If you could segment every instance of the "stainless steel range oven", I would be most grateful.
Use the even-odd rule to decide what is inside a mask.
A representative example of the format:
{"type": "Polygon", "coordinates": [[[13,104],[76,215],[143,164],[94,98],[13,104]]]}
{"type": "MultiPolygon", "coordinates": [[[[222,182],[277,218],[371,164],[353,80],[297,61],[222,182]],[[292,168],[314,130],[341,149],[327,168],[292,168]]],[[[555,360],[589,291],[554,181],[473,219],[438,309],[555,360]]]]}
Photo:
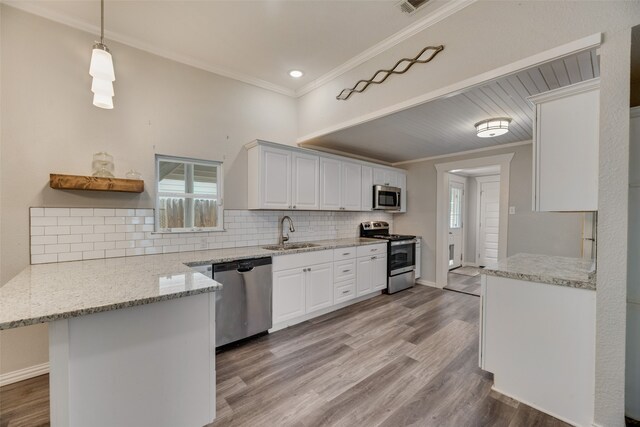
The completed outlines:
{"type": "Polygon", "coordinates": [[[359,236],[387,240],[387,257],[388,261],[387,270],[387,292],[391,294],[414,286],[415,282],[415,264],[416,240],[415,236],[389,234],[389,226],[387,222],[379,221],[361,222],[359,236]]]}

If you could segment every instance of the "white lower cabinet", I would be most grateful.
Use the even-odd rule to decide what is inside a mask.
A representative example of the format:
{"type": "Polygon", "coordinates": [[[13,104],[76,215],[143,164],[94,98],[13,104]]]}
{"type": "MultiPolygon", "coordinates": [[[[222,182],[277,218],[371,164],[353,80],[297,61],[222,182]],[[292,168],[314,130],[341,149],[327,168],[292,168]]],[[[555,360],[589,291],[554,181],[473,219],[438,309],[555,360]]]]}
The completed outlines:
{"type": "Polygon", "coordinates": [[[306,312],[309,313],[324,308],[332,306],[334,302],[333,293],[334,289],[333,282],[333,263],[326,263],[324,264],[314,265],[305,269],[305,274],[306,306],[306,312]]]}
{"type": "Polygon", "coordinates": [[[385,289],[387,285],[387,260],[386,255],[374,255],[370,256],[365,256],[357,259],[357,297],[372,292],[385,289]]]}
{"type": "Polygon", "coordinates": [[[273,324],[292,319],[305,314],[305,276],[306,272],[301,268],[279,271],[273,273],[273,324]]]}
{"type": "Polygon", "coordinates": [[[386,244],[366,245],[273,257],[273,328],[285,327],[338,308],[340,304],[368,294],[372,295],[386,288],[387,270],[386,244]]]}

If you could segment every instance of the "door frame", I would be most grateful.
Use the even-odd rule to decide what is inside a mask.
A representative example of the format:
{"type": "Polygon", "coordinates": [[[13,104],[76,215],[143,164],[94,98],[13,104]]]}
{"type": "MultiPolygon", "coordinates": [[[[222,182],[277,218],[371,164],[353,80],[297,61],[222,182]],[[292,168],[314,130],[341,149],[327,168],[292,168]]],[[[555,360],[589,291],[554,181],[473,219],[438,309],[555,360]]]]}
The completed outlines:
{"type": "Polygon", "coordinates": [[[477,214],[475,220],[476,218],[476,238],[475,240],[476,244],[476,256],[475,263],[478,267],[480,264],[479,260],[480,248],[480,231],[481,207],[481,184],[488,182],[500,182],[501,174],[494,175],[475,177],[477,183],[476,190],[477,192],[476,197],[477,205],[476,210],[477,214]]]}
{"type": "MultiPolygon", "coordinates": [[[[448,177],[454,176],[453,181],[462,184],[463,189],[462,206],[462,216],[461,239],[460,250],[462,257],[460,262],[460,266],[464,266],[464,255],[466,252],[466,237],[467,229],[465,226],[467,223],[467,195],[468,179],[469,177],[458,175],[448,172],[448,177]]],[[[449,180],[447,186],[449,188],[451,180],[449,180]]],[[[447,208],[447,213],[449,214],[449,210],[447,208]]],[[[446,229],[449,230],[448,224],[446,229]]],[[[449,215],[447,215],[448,220],[449,219],[449,215]]]]}
{"type": "Polygon", "coordinates": [[[510,166],[514,153],[460,160],[436,164],[435,167],[437,172],[436,219],[436,287],[443,288],[447,285],[448,265],[448,238],[447,215],[447,205],[449,182],[448,172],[455,169],[473,168],[500,165],[500,210],[498,256],[499,260],[506,258],[507,254],[508,220],[509,188],[510,166]]]}

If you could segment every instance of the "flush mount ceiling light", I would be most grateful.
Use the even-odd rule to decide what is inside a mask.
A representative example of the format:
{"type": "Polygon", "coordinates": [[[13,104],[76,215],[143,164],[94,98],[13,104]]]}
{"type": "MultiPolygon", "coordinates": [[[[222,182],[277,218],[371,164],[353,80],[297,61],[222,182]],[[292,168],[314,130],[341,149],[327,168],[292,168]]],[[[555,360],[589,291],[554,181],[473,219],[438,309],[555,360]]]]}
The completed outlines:
{"type": "Polygon", "coordinates": [[[112,58],[110,51],[104,43],[104,0],[101,0],[101,30],[100,41],[95,43],[93,47],[89,73],[93,78],[91,90],[94,94],[93,101],[93,105],[100,108],[109,109],[113,109],[113,99],[114,94],[113,83],[115,76],[112,58]]]}
{"type": "Polygon", "coordinates": [[[289,75],[294,78],[299,78],[303,76],[304,74],[304,72],[300,70],[291,70],[290,72],[289,70],[289,75]]]}
{"type": "Polygon", "coordinates": [[[507,133],[509,129],[509,123],[513,119],[501,117],[503,118],[493,118],[481,121],[475,124],[475,127],[477,132],[477,136],[482,138],[486,138],[499,136],[507,133]]]}

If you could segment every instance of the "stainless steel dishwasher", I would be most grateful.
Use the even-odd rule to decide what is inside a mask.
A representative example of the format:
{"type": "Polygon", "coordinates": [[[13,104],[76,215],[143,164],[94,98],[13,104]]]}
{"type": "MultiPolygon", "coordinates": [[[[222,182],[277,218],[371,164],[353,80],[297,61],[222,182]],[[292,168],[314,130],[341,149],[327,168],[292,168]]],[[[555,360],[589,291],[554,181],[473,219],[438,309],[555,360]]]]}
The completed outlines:
{"type": "Polygon", "coordinates": [[[235,261],[213,265],[213,279],[223,285],[222,290],[215,293],[216,301],[216,348],[266,331],[272,327],[272,261],[270,257],[235,261]]]}

